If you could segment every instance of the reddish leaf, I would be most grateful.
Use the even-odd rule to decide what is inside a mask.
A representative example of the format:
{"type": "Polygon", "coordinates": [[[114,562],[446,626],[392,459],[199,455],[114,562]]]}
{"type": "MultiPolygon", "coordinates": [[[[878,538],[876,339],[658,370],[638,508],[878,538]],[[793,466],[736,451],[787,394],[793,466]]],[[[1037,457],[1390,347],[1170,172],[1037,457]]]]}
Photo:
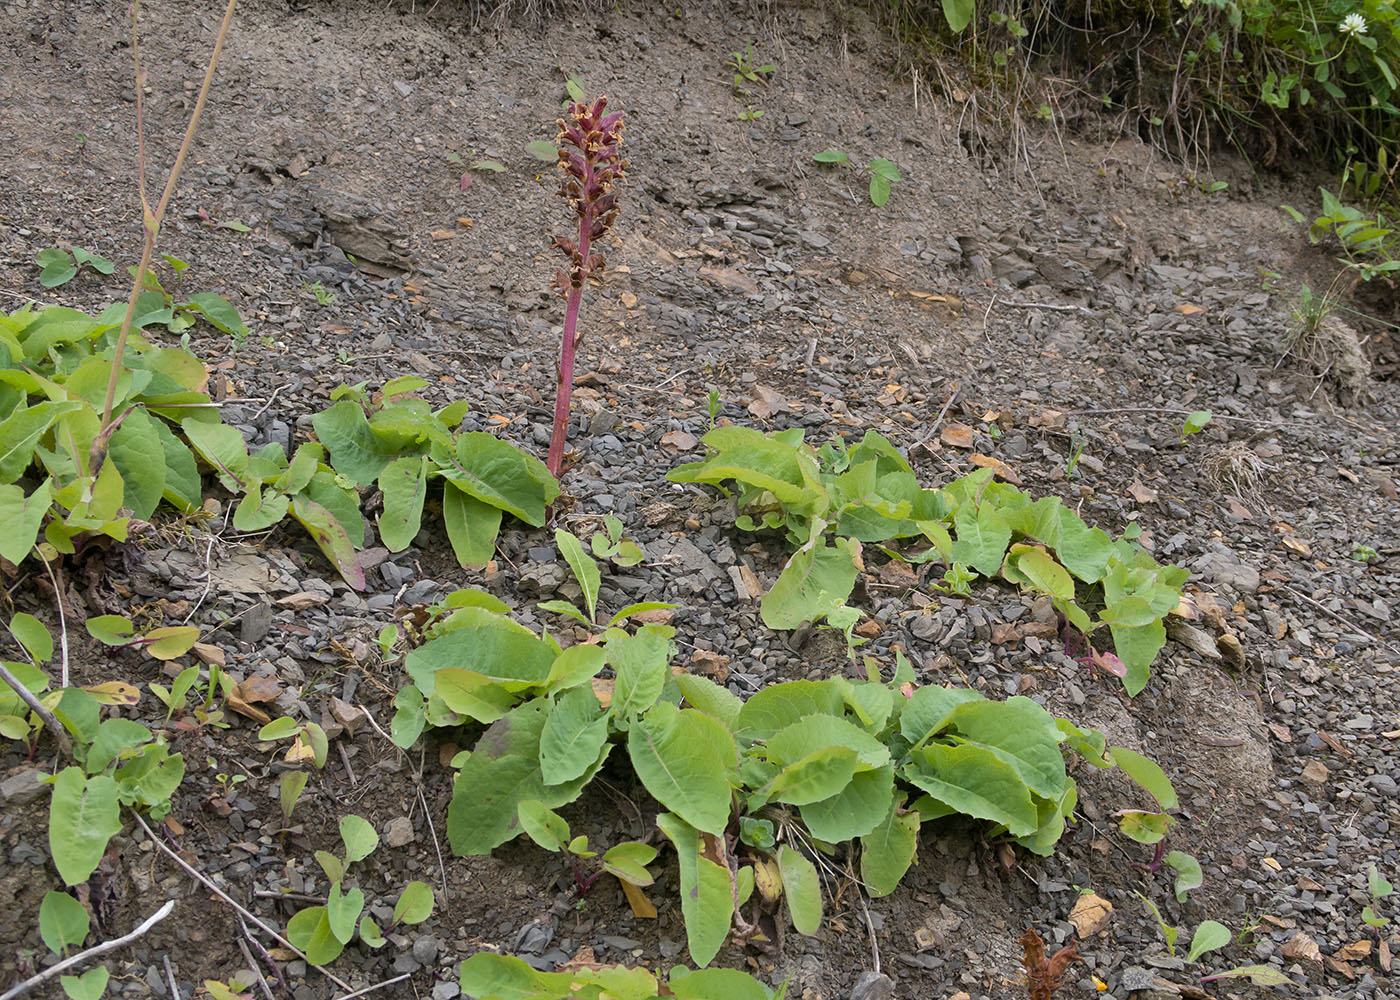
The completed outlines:
{"type": "Polygon", "coordinates": [[[1080,960],[1077,954],[1076,944],[1072,941],[1047,959],[1041,938],[1032,927],[1019,939],[1025,953],[1022,961],[1027,973],[1027,985],[1030,1000],[1051,1000],[1053,992],[1059,987],[1061,977],[1072,962],[1080,960]]]}

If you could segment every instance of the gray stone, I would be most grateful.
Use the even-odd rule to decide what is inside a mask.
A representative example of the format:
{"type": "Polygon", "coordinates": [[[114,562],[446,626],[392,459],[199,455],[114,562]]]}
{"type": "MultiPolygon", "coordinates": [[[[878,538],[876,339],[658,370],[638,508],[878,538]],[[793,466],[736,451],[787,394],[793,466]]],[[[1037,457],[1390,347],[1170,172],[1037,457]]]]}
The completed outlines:
{"type": "Polygon", "coordinates": [[[850,994],[851,1000],[888,1000],[893,995],[894,983],[889,977],[881,973],[867,972],[860,973],[850,994]]]}
{"type": "Polygon", "coordinates": [[[440,950],[440,943],[433,935],[425,935],[413,941],[412,950],[412,957],[424,966],[431,965],[435,960],[440,950]]]}
{"type": "Polygon", "coordinates": [[[0,805],[22,806],[33,802],[41,796],[47,787],[40,782],[38,769],[26,768],[9,776],[0,783],[0,805]]]}
{"type": "Polygon", "coordinates": [[[263,601],[253,605],[245,612],[240,620],[240,639],[244,642],[251,644],[258,644],[267,636],[273,623],[273,614],[271,606],[263,601]]]}
{"type": "Polygon", "coordinates": [[[1379,793],[1387,797],[1394,798],[1400,795],[1400,787],[1394,777],[1386,774],[1376,774],[1368,777],[1365,782],[1379,793]]]}
{"type": "Polygon", "coordinates": [[[391,848],[399,848],[411,843],[416,839],[416,834],[410,820],[406,817],[396,817],[388,823],[384,831],[384,843],[391,848]]]}
{"type": "Polygon", "coordinates": [[[461,994],[460,987],[458,983],[451,981],[436,983],[431,992],[432,1000],[452,1000],[461,994]]]}

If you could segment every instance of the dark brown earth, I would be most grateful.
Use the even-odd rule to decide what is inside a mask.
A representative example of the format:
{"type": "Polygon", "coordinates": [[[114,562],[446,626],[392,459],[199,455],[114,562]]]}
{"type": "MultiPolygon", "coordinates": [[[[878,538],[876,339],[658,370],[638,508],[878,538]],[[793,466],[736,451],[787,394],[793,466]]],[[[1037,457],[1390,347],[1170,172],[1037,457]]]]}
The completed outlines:
{"type": "MultiPolygon", "coordinates": [[[[1110,531],[1136,520],[1159,559],[1184,564],[1224,613],[1193,625],[1206,643],[1170,642],[1139,698],[1016,628],[1039,612],[1014,591],[985,584],[968,605],[872,571],[857,597],[883,628],[868,650],[888,663],[897,642],[928,680],[1023,694],[1162,763],[1183,797],[1170,845],[1199,857],[1207,882],[1181,906],[1110,814],[1138,802],[1124,778],[1081,769],[1081,815],[1051,859],[1014,855],[951,822],[925,830],[918,864],[894,896],[865,902],[850,878],[829,879],[827,921],[816,939],[789,933],[778,954],[725,948],[717,962],[792,983],[791,997],[843,999],[877,960],[903,998],[1023,996],[1017,939],[1032,925],[1057,947],[1082,889],[1114,904],[1107,929],[1083,942],[1062,994],[1159,997],[1207,972],[1273,959],[1298,985],[1284,996],[1400,997],[1377,937],[1360,921],[1368,864],[1400,876],[1400,684],[1397,392],[1394,288],[1342,283],[1335,338],[1361,340],[1320,378],[1282,353],[1301,286],[1324,292],[1339,269],[1332,248],[1313,248],[1277,206],[1311,207],[1325,172],[1260,175],[1224,156],[1199,178],[1108,121],[990,123],[966,100],[901,71],[870,15],[855,8],[729,4],[562,13],[542,26],[472,19],[454,2],[244,2],[158,249],[191,262],[182,287],[226,294],[254,330],[242,346],[202,326],[190,338],[226,393],[225,417],[256,441],[301,439],[337,384],[423,373],[435,402],[467,398],[476,421],[544,454],[560,318],[547,237],[565,226],[552,172],[524,150],[551,133],[569,74],[625,109],[630,170],[603,286],[588,293],[567,524],[613,510],[649,552],[647,563],[605,587],[603,600],[675,599],[680,662],[707,648],[729,657],[735,691],[843,669],[843,644],[768,632],[733,578],[742,564],[770,583],[785,558],[778,541],[739,533],[725,504],[664,480],[679,457],[660,443],[666,430],[704,431],[706,393],[719,392],[723,418],[764,428],[805,425],[814,441],[876,428],[902,446],[929,486],[967,473],[972,449],[1009,463],[1032,494],[1055,494],[1110,531]],[[1243,934],[1199,969],[1168,957],[1136,891],[1188,928],[1210,917],[1243,934]],[[896,161],[903,176],[883,210],[865,201],[862,180],[811,161],[828,146],[896,161]],[[741,122],[725,61],[748,42],[778,69],[748,102],[764,116],[741,122]],[[503,163],[463,189],[449,153],[503,163]],[[1184,415],[1204,407],[1219,419],[1183,442],[1184,415]],[[943,443],[953,423],[973,428],[974,449],[943,443]],[[1297,934],[1315,940],[1321,961],[1296,955],[1297,934]],[[1236,635],[1241,654],[1219,658],[1215,639],[1236,635]]],[[[660,918],[636,921],[611,883],[578,903],[558,858],[518,841],[488,859],[439,858],[454,749],[431,742],[404,756],[370,727],[338,736],[297,810],[298,833],[277,836],[279,753],[236,716],[231,729],[173,736],[188,769],[173,811],[181,854],[265,920],[283,926],[295,908],[258,893],[325,891],[311,852],[333,847],[341,814],[411,822],[413,841],[367,860],[360,883],[381,900],[415,877],[439,888],[435,916],[377,953],[353,946],[331,971],[355,988],[412,973],[382,995],[452,997],[458,962],[483,947],[559,962],[590,946],[600,959],[666,967],[686,958],[672,866],[652,892],[660,918]],[[225,802],[215,775],[247,775],[225,802]]],[[[531,619],[534,602],[566,585],[545,531],[507,530],[491,574],[461,572],[433,529],[354,595],[303,537],[287,529],[243,538],[212,523],[164,526],[136,546],[93,554],[71,573],[70,608],[200,624],[236,677],[273,673],[286,690],[278,709],[321,719],[331,694],[364,706],[385,727],[403,674],[373,654],[373,635],[399,611],[459,586],[486,586],[531,619]],[[324,602],[293,610],[283,599],[309,590],[324,602]]],[[[55,291],[40,288],[32,255],[51,245],[79,246],[131,265],[139,253],[131,51],[124,4],[0,4],[0,291],[8,310],[34,299],[96,309],[125,294],[119,281],[86,275],[55,291]]],[[[162,960],[168,955],[182,992],[248,968],[237,917],[127,826],[99,887],[99,938],[124,933],[170,898],[176,915],[109,959],[115,996],[168,996],[162,960]]],[[[150,183],[157,190],[179,140],[219,18],[215,5],[149,1],[142,6],[150,183]]],[[[45,799],[6,802],[0,820],[0,986],[49,961],[36,929],[39,899],[59,882],[47,858],[45,799]]],[[[565,816],[597,843],[646,835],[647,801],[619,768],[565,816]]],[[[155,661],[105,652],[75,632],[73,682],[164,680],[155,661]]],[[[6,585],[10,601],[56,625],[52,589],[27,565],[6,585]]],[[[296,998],[345,993],[297,961],[282,966],[296,998]]],[[[55,763],[46,743],[36,761],[0,752],[0,777],[55,763]]],[[[1272,992],[1226,980],[1207,985],[1211,997],[1251,997],[1272,992]]],[[[162,721],[149,695],[134,717],[162,721]]]]}

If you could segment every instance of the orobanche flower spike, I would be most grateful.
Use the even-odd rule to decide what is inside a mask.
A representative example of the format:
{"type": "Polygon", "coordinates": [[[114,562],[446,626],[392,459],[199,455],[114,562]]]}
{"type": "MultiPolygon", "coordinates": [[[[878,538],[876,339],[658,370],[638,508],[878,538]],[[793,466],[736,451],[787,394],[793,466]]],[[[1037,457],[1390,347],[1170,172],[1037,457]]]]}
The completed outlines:
{"type": "Polygon", "coordinates": [[[606,114],[607,98],[602,94],[591,104],[576,101],[568,106],[568,118],[558,120],[560,183],[559,193],[572,207],[578,219],[577,239],[555,236],[552,243],[568,258],[568,266],[557,271],[556,284],[567,303],[558,374],[558,383],[553,428],[546,466],[555,477],[560,475],[568,423],[575,356],[583,336],[575,331],[586,279],[604,270],[605,258],[592,247],[611,228],[619,212],[615,184],[621,180],[628,162],[621,157],[622,112],[606,114]]]}

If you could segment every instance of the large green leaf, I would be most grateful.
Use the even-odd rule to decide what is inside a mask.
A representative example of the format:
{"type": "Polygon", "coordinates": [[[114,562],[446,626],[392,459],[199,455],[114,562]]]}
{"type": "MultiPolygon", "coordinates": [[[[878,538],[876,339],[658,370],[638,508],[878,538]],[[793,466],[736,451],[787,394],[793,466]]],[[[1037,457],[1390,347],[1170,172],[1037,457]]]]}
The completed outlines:
{"type": "Polygon", "coordinates": [[[489,724],[502,717],[518,699],[500,683],[473,671],[454,667],[442,667],[433,674],[433,691],[451,711],[470,718],[478,722],[489,724]]]}
{"type": "Polygon", "coordinates": [[[460,565],[467,568],[483,568],[493,555],[503,513],[501,509],[481,501],[463,490],[455,483],[449,480],[445,485],[443,500],[443,513],[446,530],[455,555],[460,565]]]}
{"type": "Polygon", "coordinates": [[[569,995],[574,974],[565,972],[549,973],[538,971],[519,958],[481,950],[459,965],[459,980],[462,993],[468,997],[492,1000],[559,1000],[569,995]]]}
{"type": "Polygon", "coordinates": [[[287,939],[306,954],[308,960],[315,965],[325,965],[335,960],[345,947],[336,937],[331,927],[326,906],[311,906],[298,912],[291,917],[287,925],[287,939]]]}
{"type": "Polygon", "coordinates": [[[90,919],[87,909],[67,892],[49,891],[42,900],[39,913],[39,927],[42,940],[56,954],[63,955],[70,946],[82,945],[90,929],[90,919]]]}
{"type": "Polygon", "coordinates": [[[580,776],[595,763],[608,736],[608,713],[604,711],[591,687],[585,685],[571,689],[560,697],[542,730],[539,755],[543,781],[552,785],[570,781],[580,776]]]}
{"type": "Polygon", "coordinates": [[[698,966],[705,966],[712,960],[728,935],[734,907],[729,872],[704,855],[698,831],[678,815],[659,813],[656,824],[674,845],[678,856],[681,906],[686,928],[688,945],[692,961],[698,966]]]}
{"type": "Polygon", "coordinates": [[[49,848],[56,868],[67,885],[77,885],[86,881],[101,861],[111,837],[120,831],[120,806],[116,782],[108,774],[86,778],[79,767],[69,766],[58,773],[53,782],[49,820],[49,848]]]}
{"type": "Polygon", "coordinates": [[[142,408],[138,407],[130,411],[113,434],[109,443],[108,456],[116,465],[125,486],[124,503],[138,519],[149,520],[165,491],[165,451],[155,426],[157,422],[142,408]]]}
{"type": "Polygon", "coordinates": [[[153,740],[154,736],[148,727],[130,719],[110,718],[101,723],[88,750],[84,766],[89,773],[95,774],[103,771],[126,751],[133,750],[153,740]]]}
{"type": "Polygon", "coordinates": [[[1151,664],[1166,642],[1165,628],[1161,620],[1154,620],[1145,625],[1136,627],[1109,626],[1114,642],[1115,652],[1122,661],[1126,669],[1123,679],[1124,686],[1129,696],[1134,696],[1145,687],[1150,675],[1151,664]]]}
{"type": "Polygon", "coordinates": [[[462,490],[482,502],[501,509],[532,526],[543,526],[546,508],[559,494],[558,484],[542,462],[510,444],[484,432],[469,432],[458,436],[454,452],[435,446],[432,453],[444,476],[462,490]]]}
{"type": "Polygon", "coordinates": [[[682,966],[676,966],[671,969],[669,985],[672,995],[680,1000],[771,1000],[773,993],[752,976],[740,970],[719,968],[713,969],[687,970],[682,966]]]}
{"type": "Polygon", "coordinates": [[[463,607],[454,612],[452,630],[410,651],[405,658],[405,669],[425,695],[434,691],[433,675],[439,668],[454,667],[472,671],[490,679],[503,682],[509,689],[518,690],[541,684],[548,678],[556,656],[555,649],[524,627],[502,615],[480,607],[463,607]]]}
{"type": "Polygon", "coordinates": [[[967,688],[945,688],[932,685],[925,685],[916,689],[905,702],[899,720],[902,734],[916,749],[949,725],[954,713],[961,705],[982,701],[984,697],[977,692],[967,688]]]}
{"type": "Polygon", "coordinates": [[[715,427],[701,440],[716,453],[708,461],[679,466],[667,476],[671,481],[704,483],[716,485],[731,479],[768,491],[790,510],[799,513],[822,514],[827,503],[827,494],[820,484],[816,460],[809,449],[802,445],[795,446],[746,426],[715,427]]]}
{"type": "Polygon", "coordinates": [[[1174,787],[1161,767],[1153,761],[1135,752],[1122,747],[1111,747],[1108,754],[1118,768],[1155,798],[1163,810],[1177,809],[1179,802],[1174,787]]]}
{"type": "Polygon", "coordinates": [[[191,294],[188,300],[180,307],[198,313],[217,329],[240,340],[248,335],[249,331],[233,305],[220,294],[209,292],[191,294]]]}
{"type": "Polygon", "coordinates": [[[332,468],[359,486],[368,486],[376,480],[386,465],[395,459],[422,451],[412,439],[397,435],[379,436],[372,430],[363,408],[353,400],[341,399],[329,408],[315,415],[312,422],[318,438],[328,451],[332,468]]]}
{"type": "Polygon", "coordinates": [[[1047,799],[1058,800],[1064,792],[1067,780],[1063,755],[1058,745],[1062,735],[1053,718],[1044,708],[1025,696],[1016,696],[1000,702],[983,700],[961,704],[953,713],[951,724],[961,737],[990,751],[1015,769],[1023,781],[1035,794],[1047,799]]]}
{"type": "Polygon", "coordinates": [[[549,785],[544,781],[540,760],[541,733],[552,709],[545,699],[536,699],[516,707],[484,732],[457,776],[448,815],[448,835],[453,851],[460,855],[484,855],[520,833],[518,806],[521,801],[536,799],[549,808],[557,808],[573,800],[605,759],[608,745],[584,774],[570,781],[549,785]]]}
{"type": "Polygon", "coordinates": [[[327,913],[327,921],[335,938],[342,944],[348,944],[353,936],[365,902],[363,890],[357,887],[343,893],[338,882],[331,886],[326,907],[327,913]]]}
{"type": "Polygon", "coordinates": [[[768,758],[779,765],[790,765],[824,748],[837,747],[847,748],[857,753],[861,770],[870,770],[882,767],[890,761],[889,748],[864,730],[843,718],[831,715],[815,714],[788,725],[767,739],[765,751],[768,758]]]}
{"type": "Polygon", "coordinates": [[[727,689],[704,677],[695,674],[683,673],[674,677],[677,686],[690,706],[715,718],[728,728],[732,729],[744,702],[727,689]]]}
{"type": "Polygon", "coordinates": [[[51,480],[46,477],[28,497],[19,486],[10,484],[0,485],[0,556],[18,565],[34,547],[39,528],[52,503],[51,480]]]}
{"type": "Polygon", "coordinates": [[[818,536],[813,542],[794,553],[772,587],[761,600],[761,613],[765,624],[772,629],[792,629],[806,622],[817,621],[844,605],[854,586],[860,554],[860,543],[853,539],[834,537],[828,545],[822,536],[818,536]]]}
{"type": "Polygon", "coordinates": [[[735,734],[745,741],[757,741],[766,740],[779,730],[812,714],[843,715],[844,705],[840,691],[831,682],[799,680],[774,684],[760,690],[745,701],[733,725],[735,734]]]}
{"type": "Polygon", "coordinates": [[[290,509],[291,501],[288,496],[258,482],[250,482],[248,490],[235,508],[232,522],[235,529],[242,532],[254,532],[264,530],[282,521],[290,509]]]}
{"type": "Polygon", "coordinates": [[[627,748],[635,771],[652,796],[691,825],[702,831],[720,835],[729,821],[731,802],[729,773],[738,763],[732,736],[713,718],[693,709],[679,710],[668,702],[660,702],[630,728],[627,748]]]}
{"type": "Polygon", "coordinates": [[[799,806],[821,801],[837,794],[848,785],[857,772],[859,761],[855,751],[842,746],[826,746],[788,764],[773,781],[770,791],[771,797],[779,801],[799,806]]]}
{"type": "Polygon", "coordinates": [[[15,411],[0,423],[0,484],[14,483],[33,461],[34,449],[41,435],[62,415],[82,409],[85,404],[75,401],[43,401],[24,409],[15,411]]]}
{"type": "Polygon", "coordinates": [[[388,464],[380,473],[378,481],[383,497],[383,511],[379,519],[380,538],[391,552],[398,552],[407,548],[419,533],[423,508],[426,499],[428,460],[426,456],[400,458],[388,464]]]}
{"type": "Polygon", "coordinates": [[[152,425],[164,453],[165,475],[163,497],[181,512],[188,513],[199,507],[202,495],[202,485],[194,455],[188,446],[177,437],[164,420],[152,419],[152,425]]]}
{"type": "Polygon", "coordinates": [[[223,487],[233,493],[246,492],[249,460],[246,444],[240,432],[235,428],[224,424],[210,423],[189,416],[181,422],[181,427],[189,443],[204,461],[213,467],[223,487]]]}
{"type": "Polygon", "coordinates": [[[911,754],[911,762],[901,771],[904,777],[958,813],[1004,825],[1012,836],[1027,836],[1039,826],[1038,814],[1027,787],[1015,768],[984,747],[968,744],[957,746],[932,743],[911,754]]]}
{"type": "Polygon", "coordinates": [[[802,853],[785,843],[778,848],[777,859],[781,878],[790,916],[798,932],[810,936],[816,935],[820,927],[822,909],[820,879],[814,864],[802,853]]]}
{"type": "Polygon", "coordinates": [[[906,797],[898,793],[891,799],[889,812],[873,832],[861,838],[861,878],[872,897],[888,895],[895,889],[912,863],[916,854],[920,817],[917,811],[900,812],[906,797]]]}
{"type": "Polygon", "coordinates": [[[993,503],[985,501],[977,505],[967,504],[960,505],[954,515],[954,526],[957,536],[952,555],[955,561],[971,566],[984,576],[994,576],[999,572],[1011,537],[1011,530],[1004,517],[993,503]]]}
{"type": "Polygon", "coordinates": [[[669,674],[667,665],[673,628],[647,624],[631,636],[620,630],[609,630],[606,651],[607,662],[613,667],[616,677],[612,706],[612,716],[620,721],[639,715],[650,709],[660,695],[669,674]]]}
{"type": "Polygon", "coordinates": [[[359,565],[353,542],[345,524],[328,508],[309,499],[304,495],[299,495],[292,500],[291,514],[308,532],[313,540],[348,584],[357,591],[364,591],[366,584],[363,570],[359,565]]]}
{"type": "Polygon", "coordinates": [[[836,843],[867,835],[875,829],[885,814],[894,788],[894,764],[888,764],[878,769],[858,772],[847,786],[836,796],[799,807],[803,822],[814,837],[828,843],[836,843]]]}

